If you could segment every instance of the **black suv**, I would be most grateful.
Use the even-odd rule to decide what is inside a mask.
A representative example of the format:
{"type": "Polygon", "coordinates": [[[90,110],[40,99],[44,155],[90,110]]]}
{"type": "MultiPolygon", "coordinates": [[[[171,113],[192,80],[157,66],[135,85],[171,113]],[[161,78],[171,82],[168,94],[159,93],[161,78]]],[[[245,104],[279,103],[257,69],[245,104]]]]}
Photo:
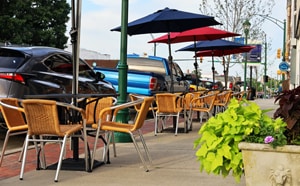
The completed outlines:
{"type": "MultiPolygon", "coordinates": [[[[48,47],[20,47],[7,46],[3,47],[0,47],[0,97],[7,97],[24,98],[24,95],[47,94],[57,94],[72,93],[73,70],[72,65],[72,54],[66,51],[60,49],[48,47]]],[[[111,83],[104,81],[104,75],[96,74],[90,66],[84,61],[80,59],[79,65],[78,88],[79,93],[84,93],[88,94],[97,93],[115,93],[115,90],[111,83]]]]}

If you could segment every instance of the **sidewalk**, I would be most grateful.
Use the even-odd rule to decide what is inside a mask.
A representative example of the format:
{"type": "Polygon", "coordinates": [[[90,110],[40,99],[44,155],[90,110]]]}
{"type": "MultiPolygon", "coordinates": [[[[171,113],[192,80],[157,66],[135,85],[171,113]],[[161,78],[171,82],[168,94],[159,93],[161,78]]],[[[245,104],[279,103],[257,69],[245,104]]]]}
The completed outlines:
{"type": "MultiPolygon", "coordinates": [[[[214,186],[218,185],[227,186],[235,186],[233,185],[245,186],[245,181],[243,177],[240,184],[236,183],[233,177],[229,176],[225,178],[221,176],[209,175],[205,172],[201,173],[199,169],[199,163],[196,159],[195,152],[193,148],[193,142],[198,136],[198,131],[201,125],[197,122],[194,122],[192,131],[188,133],[180,133],[176,136],[171,132],[160,133],[156,136],[153,135],[154,121],[153,119],[147,122],[144,130],[149,132],[144,136],[154,163],[150,168],[150,172],[145,172],[138,156],[132,143],[117,143],[117,157],[113,157],[111,152],[111,163],[94,169],[92,173],[88,173],[83,171],[61,171],[58,184],[54,182],[55,171],[51,170],[42,170],[38,171],[34,170],[26,172],[24,176],[24,180],[20,181],[18,176],[20,168],[20,164],[17,160],[17,155],[15,160],[17,176],[1,179],[3,172],[2,167],[0,167],[0,180],[1,185],[20,185],[24,186],[41,185],[70,185],[74,186],[79,185],[95,185],[95,184],[120,186],[139,185],[145,186],[150,185],[193,185],[214,186]]],[[[274,99],[259,99],[254,101],[261,105],[261,109],[276,108],[279,106],[274,104],[274,99]]],[[[99,158],[103,148],[99,148],[99,158]]],[[[181,127],[184,125],[181,122],[181,127]]]]}

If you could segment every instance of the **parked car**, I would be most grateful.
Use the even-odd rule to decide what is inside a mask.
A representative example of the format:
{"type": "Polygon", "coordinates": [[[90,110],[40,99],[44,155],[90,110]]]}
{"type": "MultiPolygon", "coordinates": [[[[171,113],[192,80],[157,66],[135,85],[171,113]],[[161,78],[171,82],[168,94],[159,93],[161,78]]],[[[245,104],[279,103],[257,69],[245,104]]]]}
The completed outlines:
{"type": "MultiPolygon", "coordinates": [[[[48,94],[59,93],[57,94],[72,93],[73,70],[72,65],[72,53],[56,48],[38,46],[36,47],[24,47],[4,46],[0,48],[0,98],[9,97],[24,98],[24,95],[48,94]]],[[[79,68],[78,87],[79,93],[85,93],[89,94],[94,93],[114,93],[116,92],[112,84],[104,80],[104,75],[100,73],[95,73],[91,67],[84,61],[80,59],[79,64],[79,68]]]]}
{"type": "Polygon", "coordinates": [[[257,92],[257,93],[256,97],[259,98],[264,98],[264,92],[257,92]]]}
{"type": "MultiPolygon", "coordinates": [[[[223,82],[217,81],[214,84],[213,81],[210,79],[198,79],[198,90],[208,89],[209,90],[222,90],[224,87],[222,83],[223,82]]],[[[196,78],[195,76],[191,74],[187,74],[186,76],[186,80],[189,81],[190,85],[190,89],[194,91],[195,91],[197,87],[196,86],[196,78]]]]}
{"type": "Polygon", "coordinates": [[[238,92],[245,90],[244,89],[244,81],[239,81],[235,82],[232,88],[233,91],[238,92]]]}

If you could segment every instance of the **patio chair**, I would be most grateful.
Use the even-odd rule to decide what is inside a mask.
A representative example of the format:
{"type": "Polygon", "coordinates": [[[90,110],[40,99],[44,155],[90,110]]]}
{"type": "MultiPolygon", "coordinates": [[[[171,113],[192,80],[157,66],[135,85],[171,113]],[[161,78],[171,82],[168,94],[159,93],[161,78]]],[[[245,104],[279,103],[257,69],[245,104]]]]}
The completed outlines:
{"type": "MultiPolygon", "coordinates": [[[[28,132],[26,136],[25,142],[24,153],[22,161],[21,169],[20,174],[20,180],[23,180],[23,176],[25,167],[26,159],[28,148],[29,142],[40,143],[40,151],[43,157],[45,156],[44,151],[44,142],[57,142],[62,143],[59,158],[55,176],[54,181],[57,182],[62,163],[63,158],[65,150],[66,143],[68,138],[74,134],[81,131],[81,136],[84,142],[85,158],[85,168],[88,172],[89,168],[89,165],[87,157],[87,146],[85,125],[86,121],[85,113],[83,109],[74,106],[70,104],[62,103],[51,100],[28,99],[21,102],[23,107],[18,107],[7,104],[0,101],[1,105],[25,113],[25,115],[28,127],[28,132]],[[57,106],[64,107],[68,109],[73,109],[81,113],[83,124],[60,124],[59,122],[57,106]],[[40,136],[37,138],[32,136],[40,136]]],[[[42,161],[43,167],[46,167],[46,162],[42,161]]],[[[38,158],[38,169],[39,167],[39,155],[38,158]]]]}
{"type": "MultiPolygon", "coordinates": [[[[143,125],[148,113],[149,109],[150,106],[154,99],[153,97],[143,97],[145,98],[136,99],[138,100],[122,104],[103,109],[100,113],[99,116],[99,121],[98,125],[93,125],[91,126],[99,131],[103,131],[107,134],[107,138],[106,141],[110,141],[113,134],[113,132],[121,132],[129,134],[131,138],[137,152],[143,164],[145,171],[148,172],[149,170],[145,160],[141,153],[141,151],[137,142],[135,139],[135,134],[137,133],[144,148],[146,155],[147,158],[150,163],[152,163],[152,161],[146,144],[142,133],[140,129],[143,125]],[[140,105],[140,111],[139,111],[136,119],[133,124],[125,123],[116,121],[116,117],[119,111],[125,109],[132,107],[136,106],[134,105],[140,105]],[[102,120],[103,116],[107,115],[107,113],[113,113],[112,121],[102,120]]],[[[92,158],[92,164],[94,161],[94,155],[92,158]]],[[[108,154],[104,151],[104,155],[108,154]]],[[[106,151],[108,151],[108,148],[106,148],[106,151]]]]}
{"type": "MultiPolygon", "coordinates": [[[[189,118],[191,113],[190,112],[190,106],[192,99],[193,99],[199,95],[201,94],[198,92],[190,92],[185,94],[182,100],[183,100],[183,104],[182,105],[184,109],[183,112],[185,118],[187,118],[189,118]]],[[[190,126],[189,121],[190,120],[186,119],[185,122],[185,132],[187,132],[191,129],[187,128],[190,126]]]]}
{"type": "Polygon", "coordinates": [[[237,92],[232,94],[232,97],[235,97],[239,102],[244,98],[245,98],[247,93],[244,91],[240,91],[242,92],[237,92]]]}
{"type": "Polygon", "coordinates": [[[159,93],[161,94],[156,94],[156,99],[155,97],[157,108],[155,120],[155,128],[154,133],[156,137],[158,130],[158,124],[159,124],[158,120],[161,119],[162,123],[162,129],[166,128],[165,127],[165,124],[166,118],[171,116],[171,117],[175,116],[176,117],[175,136],[177,135],[178,131],[178,126],[180,113],[184,110],[184,108],[182,104],[182,97],[176,94],[168,93],[159,93]]]}
{"type": "Polygon", "coordinates": [[[215,102],[215,111],[216,113],[225,111],[225,108],[226,110],[228,103],[229,105],[230,98],[231,100],[232,91],[227,91],[217,94],[217,96],[215,102]]]}
{"type": "MultiPolygon", "coordinates": [[[[139,100],[137,99],[142,98],[147,97],[147,96],[135,94],[129,94],[130,100],[132,101],[139,100]]],[[[152,102],[150,108],[149,106],[149,111],[151,111],[154,119],[155,119],[155,112],[157,109],[157,107],[154,107],[152,102]]],[[[134,107],[136,112],[137,112],[134,120],[135,120],[137,116],[139,111],[140,111],[140,105],[135,105],[134,107]]]]}
{"type": "MultiPolygon", "coordinates": [[[[0,156],[0,167],[1,167],[4,156],[5,156],[5,152],[9,139],[10,136],[22,135],[27,133],[28,127],[25,121],[25,119],[22,112],[6,107],[0,105],[2,115],[4,119],[5,123],[7,127],[7,130],[2,149],[0,156]]],[[[2,97],[1,102],[11,105],[15,106],[19,106],[19,103],[18,99],[14,98],[3,98],[2,97]]],[[[22,161],[21,160],[23,154],[24,148],[25,143],[24,142],[18,161],[22,161]]]]}
{"type": "Polygon", "coordinates": [[[203,120],[203,116],[205,112],[207,115],[207,119],[209,119],[213,114],[214,108],[214,104],[217,94],[207,94],[209,95],[205,95],[198,98],[194,98],[191,102],[190,111],[191,115],[190,113],[189,124],[190,124],[189,128],[192,128],[192,121],[194,112],[200,112],[200,124],[201,124],[203,120]]]}
{"type": "MultiPolygon", "coordinates": [[[[100,99],[94,98],[88,98],[86,101],[86,105],[85,110],[87,119],[86,123],[87,127],[87,135],[95,137],[94,146],[94,150],[91,156],[95,156],[97,144],[98,144],[98,140],[100,137],[104,143],[104,144],[112,142],[113,145],[114,157],[116,157],[116,151],[114,139],[108,142],[107,142],[100,132],[98,134],[96,129],[91,126],[93,125],[97,125],[99,120],[99,113],[105,108],[107,108],[117,104],[117,99],[114,97],[109,96],[111,97],[105,97],[100,99]]],[[[108,114],[102,117],[102,120],[111,120],[111,113],[108,113],[108,114]]],[[[109,155],[107,158],[107,163],[110,163],[109,159],[109,155]]]]}

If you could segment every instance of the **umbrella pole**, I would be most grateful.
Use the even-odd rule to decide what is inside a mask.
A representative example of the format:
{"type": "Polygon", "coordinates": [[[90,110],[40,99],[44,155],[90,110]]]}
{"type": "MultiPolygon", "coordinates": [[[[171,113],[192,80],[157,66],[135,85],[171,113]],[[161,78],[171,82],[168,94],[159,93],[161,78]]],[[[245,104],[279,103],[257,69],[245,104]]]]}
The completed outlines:
{"type": "MultiPolygon", "coordinates": [[[[81,0],[77,0],[76,4],[75,1],[76,0],[72,0],[71,4],[72,8],[72,27],[70,32],[72,47],[72,53],[73,73],[72,90],[72,94],[76,95],[77,93],[78,95],[78,79],[79,67],[80,37],[80,33],[81,13],[81,0]]],[[[78,138],[73,138],[72,141],[72,148],[74,149],[79,146],[78,145],[79,141],[78,138]]],[[[74,150],[73,151],[73,157],[74,161],[79,159],[79,155],[78,151],[74,150]]],[[[77,106],[77,100],[74,96],[74,98],[72,98],[72,101],[75,106],[77,106]]],[[[76,113],[73,114],[76,116],[76,113]]]]}
{"type": "MultiPolygon", "coordinates": [[[[70,32],[72,47],[72,54],[73,60],[72,58],[73,68],[73,73],[72,90],[72,94],[77,94],[78,92],[78,85],[76,82],[78,78],[77,74],[78,50],[78,12],[77,13],[76,8],[78,8],[78,3],[75,2],[75,0],[72,0],[72,27],[70,32]]],[[[75,104],[73,105],[77,105],[77,102],[75,98],[73,98],[72,101],[75,104]]]]}
{"type": "MultiPolygon", "coordinates": [[[[171,45],[170,32],[168,32],[168,45],[169,55],[168,59],[171,66],[170,69],[170,75],[171,81],[170,92],[173,93],[174,93],[174,87],[173,82],[174,84],[173,77],[173,59],[171,53],[171,45]]],[[[177,117],[173,116],[173,127],[175,130],[176,126],[176,120],[175,118],[177,117]]]]}
{"type": "MultiPolygon", "coordinates": [[[[198,51],[194,50],[195,56],[195,63],[194,63],[196,78],[196,91],[198,91],[198,71],[197,56],[197,52],[198,51]]],[[[196,50],[196,40],[194,35],[194,47],[196,50]]]]}
{"type": "Polygon", "coordinates": [[[227,87],[228,78],[227,74],[226,65],[224,53],[223,54],[222,58],[223,64],[222,63],[223,67],[223,71],[224,77],[225,86],[225,90],[226,90],[230,87],[227,87]]]}
{"type": "Polygon", "coordinates": [[[212,71],[213,83],[215,83],[215,73],[214,60],[214,53],[212,50],[212,71]]]}
{"type": "Polygon", "coordinates": [[[174,93],[174,87],[173,82],[174,84],[173,77],[173,58],[171,54],[171,45],[170,32],[168,32],[168,45],[169,55],[168,59],[171,67],[170,68],[170,75],[171,81],[170,92],[173,93],[174,93]]]}

